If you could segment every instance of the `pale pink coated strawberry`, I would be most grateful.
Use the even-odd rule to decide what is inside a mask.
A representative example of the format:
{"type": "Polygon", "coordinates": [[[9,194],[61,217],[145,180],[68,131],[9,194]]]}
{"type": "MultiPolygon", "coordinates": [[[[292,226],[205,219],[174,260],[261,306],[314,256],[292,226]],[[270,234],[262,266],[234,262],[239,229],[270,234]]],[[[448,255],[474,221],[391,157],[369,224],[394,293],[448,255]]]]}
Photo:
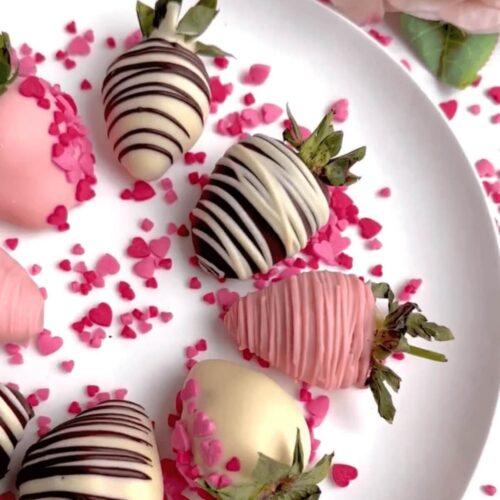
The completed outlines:
{"type": "Polygon", "coordinates": [[[10,58],[4,34],[0,42],[0,60],[10,68],[11,74],[2,80],[0,74],[0,121],[4,126],[0,135],[0,218],[14,224],[33,229],[41,229],[52,225],[61,230],[67,229],[67,211],[78,203],[91,199],[95,195],[92,186],[95,182],[94,169],[95,160],[92,151],[92,145],[78,115],[76,106],[72,98],[61,91],[59,87],[35,76],[15,77],[15,67],[10,67],[10,58]]]}
{"type": "Polygon", "coordinates": [[[385,359],[394,352],[405,352],[436,361],[447,361],[443,355],[408,345],[405,333],[428,340],[450,340],[454,337],[447,328],[428,321],[422,314],[415,312],[419,306],[410,302],[398,304],[388,284],[370,284],[353,275],[324,271],[318,271],[300,274],[275,283],[265,289],[250,294],[236,302],[225,315],[224,322],[229,333],[236,341],[240,350],[247,350],[298,381],[305,382],[327,389],[370,386],[377,402],[381,416],[390,422],[394,419],[395,410],[386,383],[396,392],[399,388],[400,378],[385,365],[385,359]],[[375,298],[386,298],[389,303],[389,314],[383,319],[377,312],[375,298]]]}
{"type": "Polygon", "coordinates": [[[44,306],[44,301],[40,290],[23,268],[4,251],[0,248],[0,342],[22,343],[40,332],[43,328],[44,306]]]}

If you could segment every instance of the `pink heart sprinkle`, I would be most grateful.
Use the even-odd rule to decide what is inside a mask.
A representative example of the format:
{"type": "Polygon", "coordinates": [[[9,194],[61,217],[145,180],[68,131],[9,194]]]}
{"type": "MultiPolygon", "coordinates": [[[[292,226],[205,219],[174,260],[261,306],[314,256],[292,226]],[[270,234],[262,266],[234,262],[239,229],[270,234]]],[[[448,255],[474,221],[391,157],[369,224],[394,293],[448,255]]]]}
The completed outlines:
{"type": "Polygon", "coordinates": [[[141,40],[142,38],[142,34],[140,30],[134,30],[133,32],[126,37],[124,44],[126,50],[127,50],[138,44],[141,40]]]}
{"type": "Polygon", "coordinates": [[[319,420],[319,424],[324,419],[328,412],[330,404],[330,399],[326,396],[322,395],[310,400],[306,404],[306,410],[317,419],[319,420]]]}
{"type": "Polygon", "coordinates": [[[70,55],[86,56],[91,53],[91,49],[89,43],[81,36],[75,36],[69,44],[66,50],[66,52],[70,55]]]}
{"type": "Polygon", "coordinates": [[[36,343],[38,351],[41,355],[46,356],[50,355],[54,353],[62,347],[63,343],[63,339],[60,337],[53,337],[49,330],[43,330],[38,336],[36,343]]]}
{"type": "Polygon", "coordinates": [[[42,401],[46,401],[49,397],[50,393],[50,390],[47,388],[40,388],[42,389],[38,389],[36,392],[37,397],[42,401]]]}
{"type": "Polygon", "coordinates": [[[259,64],[253,64],[249,69],[248,73],[245,75],[244,80],[245,83],[251,83],[257,85],[264,83],[267,79],[270,73],[271,69],[269,65],[259,64]]]}
{"type": "Polygon", "coordinates": [[[119,400],[124,400],[128,393],[128,390],[124,388],[121,388],[114,391],[114,397],[119,400]]]}
{"type": "Polygon", "coordinates": [[[120,265],[116,258],[115,258],[110,254],[104,254],[98,261],[96,267],[96,272],[102,276],[111,275],[117,274],[120,269],[120,265]]]}
{"type": "Polygon", "coordinates": [[[496,114],[491,117],[491,122],[494,124],[499,124],[500,122],[500,113],[498,114],[496,114]]]}
{"type": "Polygon", "coordinates": [[[151,250],[154,255],[161,259],[165,257],[170,247],[170,238],[164,236],[157,239],[153,239],[149,244],[151,250]]]}
{"type": "Polygon", "coordinates": [[[138,328],[139,332],[143,334],[147,333],[152,329],[152,325],[151,324],[146,322],[147,321],[140,321],[138,324],[138,328]]]}
{"type": "Polygon", "coordinates": [[[497,87],[492,87],[487,90],[487,94],[492,100],[495,104],[500,104],[500,86],[495,86],[497,87]]]}
{"type": "Polygon", "coordinates": [[[50,417],[46,416],[38,416],[37,419],[37,425],[40,427],[50,426],[50,425],[52,421],[50,417]]]}
{"type": "Polygon", "coordinates": [[[195,398],[199,395],[199,386],[196,380],[192,379],[189,379],[185,384],[183,389],[181,390],[180,395],[181,400],[184,401],[195,398]]]}
{"type": "Polygon", "coordinates": [[[21,347],[19,345],[12,343],[8,343],[4,345],[4,349],[7,354],[12,355],[16,354],[20,351],[21,347]]]}
{"type": "Polygon", "coordinates": [[[200,447],[202,458],[204,462],[208,467],[212,467],[219,463],[221,459],[222,455],[222,445],[221,441],[217,440],[203,440],[200,447]]]}
{"type": "Polygon", "coordinates": [[[168,323],[173,318],[173,314],[170,312],[161,312],[159,316],[161,321],[164,323],[168,323]]]}
{"type": "Polygon", "coordinates": [[[332,478],[336,485],[340,487],[345,487],[349,485],[350,481],[356,479],[358,476],[358,472],[356,468],[352,466],[344,464],[337,464],[337,463],[333,465],[331,475],[332,473],[332,478]]]}
{"type": "Polygon", "coordinates": [[[218,488],[221,489],[225,488],[233,484],[233,482],[229,477],[225,475],[221,475],[218,482],[218,488]]]}
{"type": "Polygon", "coordinates": [[[473,115],[479,115],[481,111],[481,106],[478,104],[473,104],[475,105],[471,105],[466,109],[473,115]]]}
{"type": "Polygon", "coordinates": [[[184,426],[184,423],[180,421],[177,421],[171,436],[171,445],[174,450],[182,452],[187,452],[191,448],[188,435],[184,426]]]}
{"type": "Polygon", "coordinates": [[[249,108],[243,110],[240,115],[241,120],[245,125],[246,127],[251,128],[258,126],[261,122],[261,113],[253,109],[249,108]]]}
{"type": "Polygon", "coordinates": [[[16,353],[12,355],[11,355],[9,359],[9,363],[13,365],[20,365],[24,363],[24,359],[21,353],[16,353]]]}
{"type": "Polygon", "coordinates": [[[341,123],[346,121],[348,117],[349,112],[348,111],[349,103],[348,99],[343,98],[338,100],[332,105],[331,110],[334,114],[334,121],[341,123]]]}
{"type": "Polygon", "coordinates": [[[193,432],[194,436],[199,437],[207,437],[215,433],[216,428],[215,423],[210,419],[208,417],[204,412],[198,411],[195,416],[193,423],[193,432]]]}
{"type": "Polygon", "coordinates": [[[224,309],[222,310],[227,310],[234,304],[239,300],[240,296],[238,292],[233,292],[226,288],[221,288],[216,292],[216,296],[218,304],[224,309]]]}
{"type": "Polygon", "coordinates": [[[283,109],[279,106],[275,104],[269,103],[264,103],[261,108],[262,118],[263,122],[267,124],[275,122],[283,113],[283,109]]]}
{"type": "Polygon", "coordinates": [[[185,352],[186,358],[190,359],[196,357],[198,354],[198,352],[195,346],[188,346],[187,348],[186,346],[185,352]]]}
{"type": "Polygon", "coordinates": [[[458,102],[453,99],[448,101],[440,103],[439,106],[444,113],[446,117],[450,120],[455,116],[458,106],[458,102]]]}
{"type": "Polygon", "coordinates": [[[479,176],[482,177],[494,177],[495,175],[495,168],[491,162],[489,160],[485,159],[481,159],[476,162],[475,166],[479,176]]]}
{"type": "Polygon", "coordinates": [[[155,261],[154,257],[147,257],[136,263],[133,267],[133,270],[136,275],[142,278],[147,279],[153,277],[156,268],[155,261]]]}
{"type": "Polygon", "coordinates": [[[75,363],[73,360],[70,360],[66,361],[62,361],[60,365],[62,370],[66,372],[67,373],[71,373],[74,368],[75,363]]]}
{"type": "Polygon", "coordinates": [[[216,488],[218,488],[221,477],[219,474],[215,473],[210,473],[207,477],[207,482],[216,488]]]}
{"type": "Polygon", "coordinates": [[[496,494],[497,490],[498,489],[494,486],[489,484],[490,485],[485,485],[481,486],[482,491],[488,496],[493,496],[496,494]]]}
{"type": "Polygon", "coordinates": [[[95,38],[93,30],[89,29],[84,32],[83,35],[84,38],[87,42],[92,43],[94,42],[95,38]]]}

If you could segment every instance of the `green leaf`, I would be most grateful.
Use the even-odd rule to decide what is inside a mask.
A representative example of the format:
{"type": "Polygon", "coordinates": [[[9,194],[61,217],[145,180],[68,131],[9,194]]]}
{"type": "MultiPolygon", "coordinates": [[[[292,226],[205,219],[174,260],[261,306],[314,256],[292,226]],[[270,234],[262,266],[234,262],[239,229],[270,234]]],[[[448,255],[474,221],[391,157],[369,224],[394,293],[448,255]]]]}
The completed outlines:
{"type": "Polygon", "coordinates": [[[426,321],[422,326],[425,332],[431,336],[434,340],[439,341],[449,341],[454,339],[454,336],[450,329],[445,326],[436,324],[436,323],[426,321]]]}
{"type": "Polygon", "coordinates": [[[291,111],[288,104],[286,106],[287,115],[290,121],[291,125],[291,132],[295,141],[299,146],[303,141],[304,140],[300,128],[291,111]]]}
{"type": "Polygon", "coordinates": [[[195,52],[203,56],[213,57],[218,56],[234,57],[233,55],[225,51],[214,45],[208,45],[198,41],[195,44],[195,52]]]}
{"type": "Polygon", "coordinates": [[[387,299],[389,303],[389,307],[394,301],[395,297],[393,292],[389,284],[383,282],[379,283],[371,282],[371,289],[373,294],[376,299],[387,299]]]}
{"type": "Polygon", "coordinates": [[[463,89],[474,81],[479,71],[486,63],[490,57],[498,41],[499,34],[468,34],[450,24],[444,24],[438,21],[428,21],[405,14],[401,16],[401,28],[416,52],[428,69],[442,81],[456,88],[463,89]]]}
{"type": "Polygon", "coordinates": [[[257,464],[252,473],[252,476],[255,482],[262,484],[266,484],[277,481],[289,475],[290,465],[283,464],[259,452],[259,458],[257,464]]]}
{"type": "Polygon", "coordinates": [[[8,82],[10,77],[11,71],[11,67],[9,63],[4,60],[0,60],[0,85],[2,85],[8,82]]]}
{"type": "Polygon", "coordinates": [[[136,6],[137,17],[138,17],[140,28],[143,36],[148,37],[154,29],[155,10],[151,7],[147,5],[140,1],[137,1],[136,6]]]}
{"type": "Polygon", "coordinates": [[[300,431],[297,427],[296,441],[295,444],[293,457],[292,466],[289,473],[296,475],[301,474],[304,470],[304,455],[303,450],[300,433],[300,431]]]}
{"type": "Polygon", "coordinates": [[[330,112],[325,115],[320,123],[312,133],[301,145],[299,149],[299,155],[302,159],[313,171],[319,167],[323,167],[331,157],[326,156],[326,161],[320,165],[314,165],[313,159],[317,152],[320,144],[325,140],[327,136],[333,133],[333,126],[331,125],[334,113],[330,112]]]}
{"type": "Polygon", "coordinates": [[[312,469],[303,473],[297,480],[297,484],[304,484],[315,485],[321,482],[328,476],[334,455],[333,453],[328,455],[323,456],[312,469]]]}
{"type": "Polygon", "coordinates": [[[177,33],[183,35],[193,38],[200,36],[205,31],[219,12],[214,8],[208,7],[199,2],[199,3],[187,11],[184,17],[182,18],[177,26],[177,33]]]}
{"type": "Polygon", "coordinates": [[[349,170],[353,165],[364,158],[366,153],[366,147],[361,147],[351,152],[336,158],[327,164],[322,175],[322,177],[326,178],[329,183],[334,186],[349,185],[359,180],[359,177],[353,174],[349,170]]]}
{"type": "Polygon", "coordinates": [[[381,364],[373,367],[369,378],[367,382],[372,392],[377,405],[380,416],[390,423],[392,423],[395,416],[396,410],[392,401],[391,395],[384,382],[384,376],[380,369],[381,364]]]}

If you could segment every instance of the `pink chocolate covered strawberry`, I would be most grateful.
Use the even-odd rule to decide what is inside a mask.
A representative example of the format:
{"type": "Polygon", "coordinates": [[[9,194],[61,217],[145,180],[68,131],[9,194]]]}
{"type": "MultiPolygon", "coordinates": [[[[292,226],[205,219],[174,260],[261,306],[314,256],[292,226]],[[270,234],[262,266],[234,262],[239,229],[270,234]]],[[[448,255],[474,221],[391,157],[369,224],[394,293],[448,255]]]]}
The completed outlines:
{"type": "Polygon", "coordinates": [[[447,361],[444,355],[413,346],[407,342],[406,334],[428,340],[444,341],[454,339],[448,328],[429,321],[420,313],[417,305],[410,302],[398,304],[388,284],[368,284],[355,276],[326,271],[319,271],[300,274],[273,284],[264,290],[252,293],[241,299],[230,308],[224,319],[225,326],[242,351],[247,349],[295,379],[327,389],[370,386],[378,405],[380,415],[391,423],[396,412],[386,385],[395,391],[399,389],[400,379],[384,362],[393,352],[404,352],[436,361],[447,361]],[[388,302],[388,314],[383,318],[376,305],[376,298],[385,298],[388,302]]]}
{"type": "Polygon", "coordinates": [[[350,168],[365,156],[365,148],[361,147],[347,154],[336,156],[341,150],[343,135],[342,131],[334,131],[332,125],[333,113],[328,113],[310,137],[305,140],[299,127],[289,112],[292,129],[284,132],[284,142],[259,134],[244,139],[230,147],[218,162],[210,177],[192,214],[192,234],[194,248],[201,267],[218,277],[247,279],[257,272],[265,273],[276,263],[287,257],[291,257],[305,247],[312,236],[327,223],[330,214],[326,185],[343,186],[354,182],[359,178],[350,172],[350,168]]]}
{"type": "Polygon", "coordinates": [[[11,62],[9,38],[4,32],[0,37],[0,122],[5,125],[0,136],[0,219],[31,229],[41,229],[51,225],[61,230],[68,229],[68,210],[80,202],[87,201],[95,195],[92,186],[95,182],[92,145],[77,113],[76,105],[70,96],[62,92],[58,85],[52,85],[43,79],[35,76],[20,77],[11,62]]]}

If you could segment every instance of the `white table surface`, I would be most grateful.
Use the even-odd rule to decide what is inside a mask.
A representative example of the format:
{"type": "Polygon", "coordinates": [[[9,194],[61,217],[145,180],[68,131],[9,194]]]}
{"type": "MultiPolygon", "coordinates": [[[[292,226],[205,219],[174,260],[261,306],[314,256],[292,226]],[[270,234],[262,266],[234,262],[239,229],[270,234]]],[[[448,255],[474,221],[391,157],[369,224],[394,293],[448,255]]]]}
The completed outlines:
{"type": "MultiPolygon", "coordinates": [[[[500,43],[487,66],[480,73],[482,77],[480,85],[476,88],[470,87],[462,91],[456,90],[438,82],[418,61],[411,49],[399,33],[397,15],[388,15],[383,22],[366,28],[367,30],[373,27],[383,35],[389,35],[394,38],[386,50],[397,60],[405,59],[411,64],[411,73],[414,79],[434,102],[438,103],[454,99],[458,101],[458,111],[449,123],[473,166],[480,159],[485,158],[492,162],[497,171],[497,181],[500,176],[500,124],[492,124],[491,116],[500,113],[500,105],[496,105],[486,96],[486,90],[491,87],[500,85],[500,43]],[[468,106],[479,103],[482,112],[476,116],[467,111],[468,106]]],[[[494,498],[500,496],[500,406],[497,402],[497,410],[484,451],[463,500],[480,500],[488,497],[481,491],[481,485],[494,484],[499,491],[494,498]]],[[[500,229],[500,206],[489,200],[487,201],[492,216],[500,229]]],[[[492,182],[496,179],[486,179],[492,182]]],[[[451,476],[448,481],[454,481],[451,476]]]]}

